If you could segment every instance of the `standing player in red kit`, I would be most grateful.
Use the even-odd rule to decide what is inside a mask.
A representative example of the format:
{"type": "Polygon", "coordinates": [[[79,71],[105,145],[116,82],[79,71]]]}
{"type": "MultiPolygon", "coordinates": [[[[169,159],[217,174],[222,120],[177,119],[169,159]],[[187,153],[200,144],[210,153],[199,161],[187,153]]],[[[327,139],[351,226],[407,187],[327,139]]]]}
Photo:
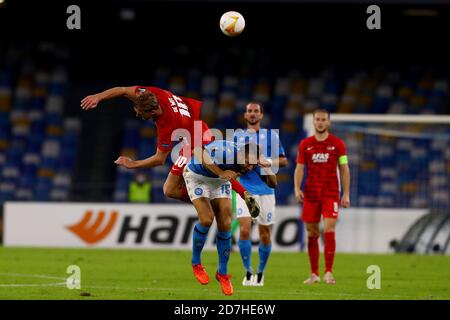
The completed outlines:
{"type": "Polygon", "coordinates": [[[335,237],[335,227],[338,216],[339,201],[344,209],[350,206],[349,190],[350,186],[350,176],[345,144],[341,139],[329,133],[330,121],[330,113],[326,110],[320,109],[313,112],[313,120],[316,134],[301,141],[298,148],[297,165],[295,171],[295,178],[294,182],[296,201],[303,204],[302,221],[306,224],[308,239],[308,252],[311,269],[311,276],[303,283],[311,284],[320,282],[319,271],[319,245],[318,241],[320,236],[319,225],[322,215],[324,223],[324,246],[325,268],[324,281],[328,284],[336,284],[332,271],[336,246],[335,237]],[[337,172],[338,167],[343,188],[342,199],[340,199],[340,186],[337,172]],[[307,171],[304,192],[300,189],[305,171],[305,165],[307,171]]]}
{"type": "MultiPolygon", "coordinates": [[[[164,194],[168,197],[188,202],[190,201],[182,175],[185,165],[189,162],[195,139],[194,134],[201,135],[201,144],[206,144],[212,141],[213,137],[207,132],[209,128],[202,120],[200,132],[194,132],[194,123],[200,120],[201,101],[189,98],[176,96],[172,92],[155,87],[132,86],[128,87],[115,87],[96,94],[85,97],[80,103],[83,110],[94,109],[101,101],[120,97],[124,97],[132,101],[135,114],[145,120],[153,120],[157,129],[157,149],[154,155],[142,160],[133,160],[127,157],[121,156],[114,162],[129,169],[148,168],[163,165],[173,147],[178,141],[173,142],[172,135],[176,129],[185,129],[190,133],[191,139],[188,146],[183,147],[168,176],[163,187],[164,194]]],[[[233,188],[246,202],[250,210],[259,211],[259,207],[254,199],[236,179],[237,175],[234,171],[226,170],[220,178],[230,181],[233,188]]]]}

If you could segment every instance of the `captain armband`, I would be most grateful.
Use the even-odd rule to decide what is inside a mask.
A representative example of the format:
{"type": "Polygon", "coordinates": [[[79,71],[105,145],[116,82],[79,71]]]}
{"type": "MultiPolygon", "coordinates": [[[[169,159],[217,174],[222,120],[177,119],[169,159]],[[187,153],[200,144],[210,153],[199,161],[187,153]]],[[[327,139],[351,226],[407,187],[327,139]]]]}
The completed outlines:
{"type": "Polygon", "coordinates": [[[348,159],[347,155],[343,155],[339,157],[338,160],[339,165],[343,165],[348,164],[348,159]]]}

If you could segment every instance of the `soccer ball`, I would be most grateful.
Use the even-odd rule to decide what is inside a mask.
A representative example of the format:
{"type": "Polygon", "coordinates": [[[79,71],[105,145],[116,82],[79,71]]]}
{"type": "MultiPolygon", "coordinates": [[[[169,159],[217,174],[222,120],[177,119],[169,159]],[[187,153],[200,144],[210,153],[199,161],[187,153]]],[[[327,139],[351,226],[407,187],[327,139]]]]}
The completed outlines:
{"type": "Polygon", "coordinates": [[[223,33],[228,36],[233,37],[239,35],[244,30],[245,26],[245,22],[244,18],[239,12],[233,11],[229,11],[225,13],[221,16],[220,23],[220,27],[223,33]]]}

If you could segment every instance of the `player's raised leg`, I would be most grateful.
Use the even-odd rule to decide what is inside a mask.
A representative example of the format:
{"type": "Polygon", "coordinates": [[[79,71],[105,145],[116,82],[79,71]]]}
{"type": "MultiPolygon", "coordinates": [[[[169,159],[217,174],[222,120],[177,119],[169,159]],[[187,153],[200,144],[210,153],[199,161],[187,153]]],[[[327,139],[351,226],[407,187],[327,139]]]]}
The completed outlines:
{"type": "Polygon", "coordinates": [[[182,174],[185,167],[189,160],[187,157],[180,155],[172,167],[163,186],[163,191],[165,196],[175,199],[180,200],[184,202],[191,203],[191,202],[182,174]]]}
{"type": "Polygon", "coordinates": [[[303,282],[306,284],[312,284],[320,282],[319,273],[319,235],[320,237],[319,223],[306,223],[308,241],[307,245],[308,249],[308,253],[311,271],[310,277],[303,282]]]}
{"type": "Polygon", "coordinates": [[[324,218],[324,248],[325,268],[325,272],[324,279],[325,283],[330,284],[335,284],[336,282],[333,276],[332,271],[333,266],[336,247],[335,234],[335,228],[337,219],[333,218],[324,218]]]}
{"type": "Polygon", "coordinates": [[[219,258],[219,265],[216,274],[216,279],[221,283],[222,292],[226,295],[233,295],[233,287],[230,279],[231,277],[228,273],[228,265],[231,248],[231,198],[217,198],[210,201],[214,210],[217,224],[218,231],[216,240],[217,250],[219,258]]]}
{"type": "Polygon", "coordinates": [[[201,262],[201,255],[205,242],[206,242],[209,229],[214,219],[214,214],[208,199],[206,198],[199,198],[192,201],[195,208],[198,214],[199,220],[194,227],[192,242],[192,264],[193,272],[196,278],[200,284],[209,284],[209,277],[206,271],[201,262]]]}
{"type": "Polygon", "coordinates": [[[252,217],[256,218],[259,214],[261,209],[254,196],[248,192],[244,186],[237,180],[235,179],[231,179],[230,181],[232,190],[237,194],[244,200],[247,207],[252,217]]]}

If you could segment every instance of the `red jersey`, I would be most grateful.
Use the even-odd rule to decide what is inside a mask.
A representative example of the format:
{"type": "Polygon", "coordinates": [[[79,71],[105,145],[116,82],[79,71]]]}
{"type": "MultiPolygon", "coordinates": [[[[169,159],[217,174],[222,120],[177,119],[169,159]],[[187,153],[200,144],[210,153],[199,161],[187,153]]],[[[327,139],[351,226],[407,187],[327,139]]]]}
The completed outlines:
{"type": "Polygon", "coordinates": [[[344,142],[336,136],[329,134],[327,138],[323,141],[319,141],[313,136],[306,138],[300,142],[298,149],[297,163],[306,165],[306,180],[304,192],[305,200],[315,202],[325,199],[333,199],[338,201],[340,194],[340,189],[337,169],[340,157],[346,155],[346,148],[344,142]]]}
{"type": "MultiPolygon", "coordinates": [[[[202,103],[201,101],[195,99],[178,96],[175,95],[169,91],[154,87],[137,86],[135,91],[142,90],[150,91],[157,97],[159,104],[163,111],[163,113],[155,122],[157,130],[157,148],[163,151],[170,151],[177,142],[172,140],[172,132],[175,130],[181,128],[190,131],[192,142],[194,138],[194,121],[200,120],[200,114],[202,103]]],[[[204,132],[208,128],[204,122],[202,126],[204,132]]],[[[210,141],[203,141],[204,144],[210,141]]]]}

